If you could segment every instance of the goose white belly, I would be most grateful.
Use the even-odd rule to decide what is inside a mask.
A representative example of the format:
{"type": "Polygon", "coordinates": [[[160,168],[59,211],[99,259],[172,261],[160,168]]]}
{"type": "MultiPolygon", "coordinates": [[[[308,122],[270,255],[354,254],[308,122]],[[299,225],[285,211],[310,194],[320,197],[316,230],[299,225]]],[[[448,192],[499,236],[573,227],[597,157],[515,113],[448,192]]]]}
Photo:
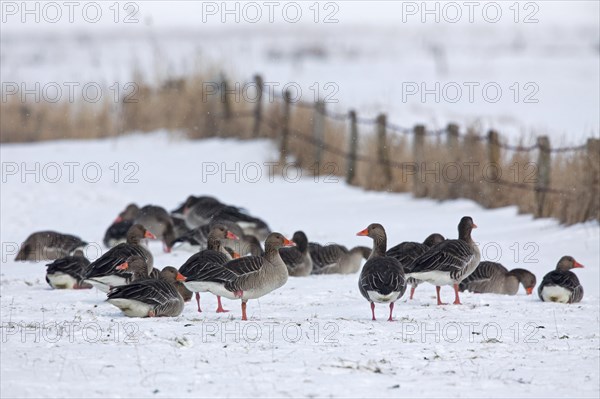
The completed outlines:
{"type": "Polygon", "coordinates": [[[113,305],[121,309],[126,316],[133,317],[148,317],[148,313],[152,310],[151,306],[145,303],[135,300],[128,299],[122,298],[115,298],[106,300],[113,305]]]}
{"type": "MultiPolygon", "coordinates": [[[[189,282],[183,282],[184,286],[189,290],[193,292],[210,292],[214,293],[213,290],[225,290],[223,284],[214,282],[198,281],[193,281],[189,282]]],[[[214,294],[217,295],[222,295],[220,294],[214,294]]]]}
{"type": "Polygon", "coordinates": [[[395,302],[398,298],[400,293],[398,292],[393,292],[387,295],[384,295],[375,291],[367,291],[367,294],[372,302],[383,303],[395,302]]]}
{"type": "Polygon", "coordinates": [[[434,285],[439,286],[448,285],[452,285],[456,283],[450,276],[450,272],[436,271],[427,271],[429,272],[417,273],[412,273],[407,276],[411,277],[417,280],[425,281],[434,285]]]}
{"type": "Polygon", "coordinates": [[[85,280],[85,281],[101,291],[108,293],[110,289],[110,287],[114,287],[124,285],[127,283],[126,279],[122,277],[114,275],[109,276],[95,277],[96,278],[85,280]]]}
{"type": "Polygon", "coordinates": [[[77,280],[68,274],[61,272],[55,272],[57,273],[47,274],[47,277],[51,286],[55,289],[73,289],[77,284],[77,280]]]}
{"type": "Polygon", "coordinates": [[[541,295],[544,301],[551,302],[568,303],[571,295],[571,291],[563,287],[555,285],[545,286],[542,289],[541,295]]]}

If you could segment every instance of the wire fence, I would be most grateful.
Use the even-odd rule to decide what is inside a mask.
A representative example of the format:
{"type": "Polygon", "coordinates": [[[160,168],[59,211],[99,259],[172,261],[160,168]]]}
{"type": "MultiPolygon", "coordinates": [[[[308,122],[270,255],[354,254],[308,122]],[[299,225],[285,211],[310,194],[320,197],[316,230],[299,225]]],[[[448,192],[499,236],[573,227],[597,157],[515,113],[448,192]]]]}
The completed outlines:
{"type": "MultiPolygon", "coordinates": [[[[572,183],[560,188],[550,186],[553,154],[565,154],[570,159],[586,158],[591,166],[584,171],[586,177],[575,179],[591,186],[585,200],[586,211],[570,221],[583,221],[587,218],[600,219],[598,207],[598,191],[594,185],[598,184],[598,168],[593,165],[599,162],[600,140],[591,137],[585,144],[552,148],[548,137],[542,135],[531,145],[515,145],[507,143],[497,132],[491,130],[485,135],[473,131],[461,132],[457,124],[449,124],[446,128],[428,129],[421,124],[411,128],[388,120],[385,114],[371,118],[358,116],[354,110],[344,113],[328,110],[323,102],[293,102],[289,93],[276,95],[275,107],[269,108],[269,115],[265,115],[261,100],[253,102],[254,109],[231,113],[226,94],[222,100],[225,112],[211,116],[224,119],[254,118],[254,136],[258,137],[263,126],[270,129],[270,136],[278,139],[280,147],[280,159],[285,161],[287,155],[307,151],[297,148],[289,148],[290,139],[297,140],[310,146],[314,154],[308,155],[321,165],[321,153],[341,158],[346,164],[346,182],[356,186],[356,170],[365,167],[370,170],[374,167],[383,168],[381,175],[386,182],[383,186],[375,189],[389,189],[394,183],[392,169],[410,173],[414,177],[408,189],[418,197],[430,196],[428,191],[437,190],[427,186],[428,182],[421,181],[415,171],[426,170],[432,160],[425,155],[426,138],[434,139],[440,148],[447,152],[453,151],[457,157],[467,157],[469,150],[473,150],[475,143],[480,143],[478,156],[488,164],[502,165],[501,150],[516,155],[520,154],[530,161],[534,152],[536,169],[534,178],[524,181],[503,179],[501,174],[495,174],[484,182],[485,187],[471,184],[470,190],[479,192],[468,197],[493,207],[494,203],[488,201],[482,193],[491,196],[501,187],[531,193],[534,205],[529,205],[536,217],[555,216],[548,208],[557,208],[549,197],[560,198],[564,207],[565,201],[577,201],[582,194],[573,188],[572,183]],[[411,162],[394,159],[389,154],[392,143],[389,138],[394,136],[412,139],[409,158],[413,158],[411,162]],[[376,146],[376,152],[370,146],[367,154],[358,152],[358,128],[367,128],[377,134],[368,136],[376,146]],[[325,134],[326,121],[334,122],[344,127],[346,140],[328,141],[325,134]],[[300,111],[304,119],[309,114],[312,127],[297,128],[303,123],[291,123],[291,115],[300,111]]],[[[374,188],[370,182],[362,182],[364,188],[374,188]]],[[[452,199],[465,195],[460,190],[452,199]]],[[[512,197],[524,197],[516,194],[512,197]]],[[[524,201],[520,198],[514,201],[524,201]]]]}

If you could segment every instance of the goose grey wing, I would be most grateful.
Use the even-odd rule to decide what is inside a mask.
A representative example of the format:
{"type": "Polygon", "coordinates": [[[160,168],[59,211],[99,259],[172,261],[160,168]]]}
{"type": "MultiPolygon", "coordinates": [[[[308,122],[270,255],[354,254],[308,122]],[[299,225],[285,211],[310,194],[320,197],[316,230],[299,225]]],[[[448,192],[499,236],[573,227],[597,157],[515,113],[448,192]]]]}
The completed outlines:
{"type": "Polygon", "coordinates": [[[261,269],[265,260],[263,257],[249,256],[232,260],[226,263],[224,267],[239,276],[255,272],[261,269]]]}
{"type": "Polygon", "coordinates": [[[461,272],[465,266],[473,259],[474,253],[467,243],[461,240],[447,240],[436,245],[420,256],[410,265],[411,273],[419,273],[432,271],[455,272],[461,272]]]}
{"type": "Polygon", "coordinates": [[[375,291],[384,295],[387,295],[393,292],[404,292],[406,286],[405,277],[402,267],[396,259],[389,257],[379,257],[367,261],[360,276],[359,284],[361,292],[365,295],[367,291],[375,291]]]}

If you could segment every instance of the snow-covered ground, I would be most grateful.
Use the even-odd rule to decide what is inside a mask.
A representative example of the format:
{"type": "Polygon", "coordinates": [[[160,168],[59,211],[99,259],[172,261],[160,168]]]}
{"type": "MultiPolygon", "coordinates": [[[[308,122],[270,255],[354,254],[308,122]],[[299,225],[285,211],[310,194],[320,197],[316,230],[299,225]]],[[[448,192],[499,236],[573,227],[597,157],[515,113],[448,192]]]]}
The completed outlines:
{"type": "Polygon", "coordinates": [[[62,17],[55,23],[53,10],[40,7],[35,24],[36,13],[24,14],[24,3],[12,2],[17,7],[6,13],[2,29],[0,62],[3,82],[17,85],[20,89],[9,96],[20,96],[26,90],[32,90],[42,97],[54,99],[59,85],[63,99],[68,98],[70,83],[80,83],[74,90],[75,100],[82,100],[84,84],[97,83],[104,87],[104,96],[113,96],[118,86],[121,93],[133,79],[134,68],[141,70],[150,81],[163,77],[186,75],[196,71],[224,71],[242,86],[259,72],[280,95],[285,85],[301,89],[300,99],[311,102],[316,96],[327,99],[329,108],[342,113],[353,107],[364,117],[373,117],[382,111],[388,113],[390,120],[407,128],[421,122],[432,128],[443,127],[449,122],[486,129],[492,127],[511,138],[549,134],[554,145],[579,144],[600,132],[600,39],[599,2],[561,0],[528,2],[475,2],[476,7],[469,12],[469,2],[436,1],[426,6],[432,13],[425,15],[425,2],[361,1],[320,2],[316,24],[314,3],[300,1],[301,17],[297,23],[287,23],[283,13],[286,2],[280,2],[272,24],[268,22],[267,2],[256,2],[263,18],[256,23],[247,22],[254,16],[243,2],[233,2],[228,7],[233,13],[223,14],[224,2],[148,1],[127,2],[117,15],[113,3],[101,3],[101,19],[96,23],[85,23],[82,5],[73,14],[73,23],[68,22],[68,8],[59,5],[62,17]],[[217,6],[213,14],[204,8],[209,3],[217,6]],[[131,23],[123,21],[135,10],[131,23]],[[329,15],[333,23],[324,23],[329,15]]]}
{"type": "MultiPolygon", "coordinates": [[[[268,141],[245,142],[215,139],[190,142],[162,132],[97,141],[44,143],[0,146],[2,162],[1,219],[2,261],[0,279],[1,357],[0,396],[5,397],[247,397],[362,397],[366,396],[487,397],[599,397],[599,356],[600,352],[599,303],[600,228],[596,222],[562,228],[553,220],[534,220],[528,215],[518,215],[514,207],[486,211],[469,200],[443,202],[412,199],[410,195],[367,192],[335,181],[306,177],[296,181],[296,169],[271,177],[265,163],[275,158],[275,151],[268,141]],[[216,299],[203,294],[204,312],[199,315],[190,303],[179,318],[127,319],[97,291],[53,291],[45,284],[43,263],[14,263],[14,246],[35,230],[51,229],[76,234],[93,243],[100,243],[106,227],[128,202],[153,203],[173,209],[189,194],[209,194],[238,205],[266,219],[272,228],[288,236],[302,228],[312,241],[370,245],[370,239],[354,235],[373,221],[385,224],[391,245],[404,240],[420,240],[435,231],[454,238],[458,221],[464,215],[471,215],[480,228],[473,232],[485,259],[499,260],[509,267],[529,268],[540,280],[562,255],[570,254],[587,267],[576,271],[586,291],[582,302],[574,305],[543,303],[521,291],[514,297],[462,294],[463,306],[436,306],[433,287],[423,283],[412,302],[403,297],[396,306],[394,323],[385,322],[387,308],[377,307],[378,322],[371,321],[369,306],[357,290],[357,275],[291,278],[284,287],[257,301],[249,301],[249,322],[241,323],[239,303],[225,300],[229,314],[215,314],[216,299]]],[[[179,250],[166,255],[158,242],[150,243],[157,266],[181,265],[190,254],[179,250]]],[[[102,244],[91,244],[88,255],[95,258],[102,244]]],[[[450,288],[441,290],[445,300],[453,298],[450,288]]]]}

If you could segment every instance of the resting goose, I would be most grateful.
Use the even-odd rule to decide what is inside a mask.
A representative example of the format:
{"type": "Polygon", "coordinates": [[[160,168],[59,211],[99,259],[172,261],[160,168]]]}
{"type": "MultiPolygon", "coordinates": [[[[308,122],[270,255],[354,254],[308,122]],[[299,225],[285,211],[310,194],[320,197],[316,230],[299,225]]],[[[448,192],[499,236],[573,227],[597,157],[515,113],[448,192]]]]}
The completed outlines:
{"type": "Polygon", "coordinates": [[[42,231],[31,234],[22,245],[15,259],[17,261],[30,261],[53,260],[62,258],[73,254],[76,250],[84,248],[88,243],[76,236],[50,231],[42,231]]]}
{"type": "Polygon", "coordinates": [[[223,265],[222,270],[216,269],[214,273],[204,277],[204,281],[214,282],[209,289],[213,294],[223,296],[231,300],[242,299],[242,320],[247,320],[246,305],[248,300],[259,298],[281,287],[288,281],[288,270],[279,253],[279,249],[285,246],[291,246],[296,245],[279,233],[270,233],[265,243],[265,254],[259,257],[252,256],[235,259],[223,265]]]}
{"type": "Polygon", "coordinates": [[[90,265],[85,277],[85,282],[89,283],[104,292],[108,292],[111,287],[127,284],[131,277],[131,273],[116,268],[128,260],[129,256],[137,255],[143,258],[147,264],[148,274],[152,271],[153,261],[152,254],[139,242],[144,238],[155,238],[155,236],[141,225],[135,224],[129,230],[127,234],[127,242],[118,245],[112,248],[90,265]]]}
{"type": "Polygon", "coordinates": [[[140,209],[137,204],[133,203],[129,203],[126,207],[116,218],[113,223],[118,223],[124,221],[128,221],[133,222],[133,221],[137,216],[140,209]]]}
{"type": "MultiPolygon", "coordinates": [[[[445,239],[441,234],[433,233],[425,239],[424,243],[412,242],[403,242],[391,248],[386,252],[386,256],[394,257],[400,262],[404,269],[405,274],[411,271],[410,267],[415,259],[426,252],[431,247],[445,240],[445,239]]],[[[416,287],[420,284],[420,281],[409,277],[406,283],[411,285],[410,295],[409,299],[412,301],[416,287]]]]}
{"type": "MultiPolygon", "coordinates": [[[[232,259],[230,255],[224,248],[221,241],[227,238],[232,239],[238,238],[223,225],[214,225],[208,236],[208,249],[199,252],[190,257],[178,270],[185,278],[184,285],[189,290],[196,293],[196,299],[198,307],[198,312],[202,311],[200,305],[200,292],[209,292],[212,284],[222,284],[229,280],[218,277],[223,271],[223,265],[232,259]]],[[[221,297],[217,294],[218,307],[216,313],[229,312],[222,307],[221,297]]]]}
{"type": "Polygon", "coordinates": [[[169,213],[162,207],[151,205],[146,205],[139,210],[134,220],[134,224],[140,224],[148,230],[152,231],[155,236],[163,242],[163,246],[164,252],[171,252],[171,248],[176,238],[173,221],[169,213]]]}
{"type": "Polygon", "coordinates": [[[477,246],[471,237],[471,233],[472,229],[477,227],[471,217],[465,216],[461,220],[458,226],[459,238],[446,240],[433,246],[426,252],[415,260],[410,267],[410,271],[406,276],[428,282],[436,286],[437,300],[438,305],[443,305],[440,298],[440,289],[442,285],[453,285],[455,293],[455,299],[454,304],[461,304],[459,296],[458,284],[476,269],[480,261],[480,253],[477,246]]]}
{"type": "Polygon", "coordinates": [[[357,272],[360,268],[362,259],[368,259],[371,253],[371,249],[363,246],[357,246],[349,250],[343,245],[334,244],[323,246],[317,243],[309,243],[309,250],[313,264],[312,274],[352,274],[357,272]]]}
{"type": "Polygon", "coordinates": [[[506,295],[517,295],[519,284],[523,285],[527,295],[531,295],[536,282],[536,278],[534,274],[524,269],[517,268],[509,270],[499,263],[487,261],[480,262],[476,270],[467,277],[458,285],[461,292],[466,290],[476,293],[490,293],[506,295]]]}
{"type": "Polygon", "coordinates": [[[546,274],[538,288],[538,294],[541,300],[548,302],[571,303],[580,302],[583,296],[584,291],[576,275],[569,270],[576,268],[581,268],[585,267],[570,256],[563,256],[557,264],[556,269],[546,274]]]}
{"type": "Polygon", "coordinates": [[[359,288],[361,295],[371,303],[372,320],[376,320],[375,315],[375,302],[380,303],[389,303],[390,312],[388,321],[393,321],[393,314],[394,302],[403,296],[406,288],[406,284],[404,272],[401,264],[394,258],[385,255],[386,251],[387,241],[385,230],[382,225],[376,223],[368,225],[370,226],[356,234],[359,236],[367,236],[373,239],[373,248],[370,255],[361,272],[359,280],[359,288]]]}
{"type": "Polygon", "coordinates": [[[51,263],[47,264],[46,279],[47,283],[54,289],[85,289],[92,288],[92,286],[83,282],[83,279],[90,262],[84,255],[82,251],[77,250],[73,255],[58,259],[51,263]]]}
{"type": "Polygon", "coordinates": [[[297,245],[294,247],[285,247],[279,249],[279,253],[287,267],[289,276],[300,277],[310,275],[313,268],[313,263],[308,248],[308,240],[306,234],[301,231],[296,231],[291,240],[297,245]]]}
{"type": "Polygon", "coordinates": [[[126,234],[129,229],[133,225],[133,221],[118,221],[120,222],[115,222],[110,226],[106,230],[103,240],[104,245],[109,248],[113,247],[121,243],[126,242],[126,234]]]}
{"type": "Polygon", "coordinates": [[[238,237],[242,236],[243,231],[237,224],[229,222],[219,223],[221,222],[213,222],[215,223],[206,224],[196,228],[188,230],[187,232],[179,236],[174,240],[173,244],[181,243],[186,249],[198,252],[207,248],[208,244],[208,236],[213,226],[218,225],[224,226],[228,230],[238,237]]]}
{"type": "Polygon", "coordinates": [[[136,281],[126,285],[112,288],[108,294],[107,302],[108,302],[122,310],[126,316],[133,317],[175,317],[181,314],[184,306],[184,300],[176,288],[175,284],[179,281],[183,281],[184,277],[173,267],[167,266],[160,273],[160,279],[155,279],[149,278],[136,281]]]}

